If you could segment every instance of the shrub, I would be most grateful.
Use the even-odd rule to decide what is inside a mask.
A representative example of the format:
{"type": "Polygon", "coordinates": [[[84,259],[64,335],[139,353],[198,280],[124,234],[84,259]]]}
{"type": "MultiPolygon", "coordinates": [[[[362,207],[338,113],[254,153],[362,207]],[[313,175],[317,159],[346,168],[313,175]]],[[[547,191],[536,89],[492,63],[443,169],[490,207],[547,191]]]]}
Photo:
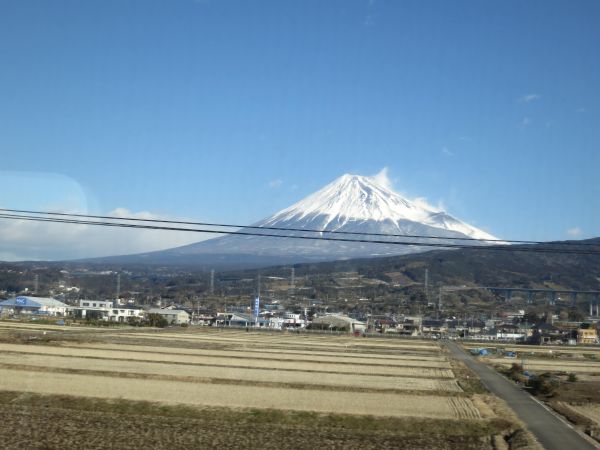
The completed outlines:
{"type": "Polygon", "coordinates": [[[166,318],[159,314],[148,314],[147,321],[150,326],[152,326],[162,328],[166,327],[168,325],[168,321],[166,318]]]}
{"type": "Polygon", "coordinates": [[[509,369],[507,374],[509,377],[513,379],[517,379],[521,377],[523,370],[523,368],[521,364],[517,363],[513,363],[509,369]]]}
{"type": "Polygon", "coordinates": [[[540,395],[552,396],[556,390],[559,386],[559,380],[553,375],[548,373],[544,373],[537,377],[530,378],[528,385],[532,390],[532,393],[535,395],[542,394],[540,395]]]}

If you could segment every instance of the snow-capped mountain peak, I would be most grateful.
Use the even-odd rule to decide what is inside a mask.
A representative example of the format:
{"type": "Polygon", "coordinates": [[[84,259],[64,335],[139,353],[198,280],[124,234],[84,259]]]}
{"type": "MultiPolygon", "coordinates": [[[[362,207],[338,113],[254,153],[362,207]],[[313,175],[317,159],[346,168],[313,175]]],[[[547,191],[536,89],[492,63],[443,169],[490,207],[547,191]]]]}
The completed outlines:
{"type": "MultiPolygon", "coordinates": [[[[335,180],[318,191],[263,221],[258,224],[264,226],[280,226],[293,223],[304,223],[313,229],[330,230],[340,230],[350,225],[365,221],[386,222],[386,229],[390,229],[389,224],[398,235],[409,230],[414,234],[418,224],[440,229],[440,231],[451,231],[459,233],[467,237],[481,239],[495,239],[495,237],[434,208],[408,200],[380,182],[374,177],[346,174],[335,180]]],[[[429,231],[428,235],[435,234],[429,231]]]]}
{"type": "Polygon", "coordinates": [[[323,214],[333,217],[339,216],[351,219],[374,220],[399,219],[420,220],[427,216],[423,210],[381,184],[377,184],[373,177],[345,174],[323,188],[275,215],[278,219],[303,218],[312,214],[323,214]]]}
{"type": "Polygon", "coordinates": [[[255,224],[260,227],[276,227],[284,230],[265,230],[266,236],[260,236],[260,230],[254,230],[258,235],[235,234],[216,238],[163,252],[170,257],[191,259],[237,265],[252,264],[268,265],[396,255],[425,251],[431,249],[427,244],[441,245],[461,243],[462,238],[495,239],[490,235],[420,201],[412,201],[393,191],[385,182],[385,177],[371,177],[346,174],[291,206],[255,224]],[[361,236],[349,235],[343,237],[314,233],[314,230],[336,231],[365,234],[361,236]],[[378,233],[377,239],[370,238],[369,233],[378,233]],[[453,238],[458,240],[449,241],[443,238],[453,238]],[[400,235],[413,236],[400,239],[400,235]],[[284,238],[294,236],[302,239],[284,238]]]}

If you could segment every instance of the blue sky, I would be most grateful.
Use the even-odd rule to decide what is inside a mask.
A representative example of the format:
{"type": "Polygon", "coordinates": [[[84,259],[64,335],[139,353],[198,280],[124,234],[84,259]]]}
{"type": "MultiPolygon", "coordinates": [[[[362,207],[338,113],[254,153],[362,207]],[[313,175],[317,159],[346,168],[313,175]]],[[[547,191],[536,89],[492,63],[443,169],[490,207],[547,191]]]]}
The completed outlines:
{"type": "MultiPolygon", "coordinates": [[[[346,172],[373,175],[386,166],[396,189],[409,197],[423,197],[476,226],[507,239],[558,239],[600,236],[600,89],[600,3],[595,1],[491,1],[376,0],[235,1],[231,0],[0,1],[0,183],[0,206],[12,208],[47,208],[106,213],[121,207],[132,213],[249,224],[285,207],[346,172]]],[[[17,248],[5,257],[22,257],[17,248]]]]}

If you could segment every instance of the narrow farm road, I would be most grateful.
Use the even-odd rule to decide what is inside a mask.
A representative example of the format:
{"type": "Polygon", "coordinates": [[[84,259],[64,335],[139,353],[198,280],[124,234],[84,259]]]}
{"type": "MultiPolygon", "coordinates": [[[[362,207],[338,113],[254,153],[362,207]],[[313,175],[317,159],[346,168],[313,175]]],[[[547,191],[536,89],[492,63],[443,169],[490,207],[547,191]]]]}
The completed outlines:
{"type": "Polygon", "coordinates": [[[516,413],[543,446],[547,450],[583,450],[599,448],[582,436],[569,425],[561,420],[521,389],[498,373],[473,357],[453,342],[447,342],[446,345],[456,359],[465,363],[481,380],[486,387],[493,393],[504,400],[516,413]]]}

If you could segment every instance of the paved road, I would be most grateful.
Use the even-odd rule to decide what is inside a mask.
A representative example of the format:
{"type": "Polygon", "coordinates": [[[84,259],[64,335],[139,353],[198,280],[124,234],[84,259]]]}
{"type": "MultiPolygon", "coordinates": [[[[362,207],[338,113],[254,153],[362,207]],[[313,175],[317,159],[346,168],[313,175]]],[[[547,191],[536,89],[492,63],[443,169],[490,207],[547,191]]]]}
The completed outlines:
{"type": "Polygon", "coordinates": [[[447,346],[455,358],[465,363],[471,370],[477,374],[488,389],[506,402],[517,414],[546,450],[583,450],[599,448],[583,437],[568,424],[557,417],[516,385],[483,363],[478,361],[453,342],[447,342],[447,346]]]}

